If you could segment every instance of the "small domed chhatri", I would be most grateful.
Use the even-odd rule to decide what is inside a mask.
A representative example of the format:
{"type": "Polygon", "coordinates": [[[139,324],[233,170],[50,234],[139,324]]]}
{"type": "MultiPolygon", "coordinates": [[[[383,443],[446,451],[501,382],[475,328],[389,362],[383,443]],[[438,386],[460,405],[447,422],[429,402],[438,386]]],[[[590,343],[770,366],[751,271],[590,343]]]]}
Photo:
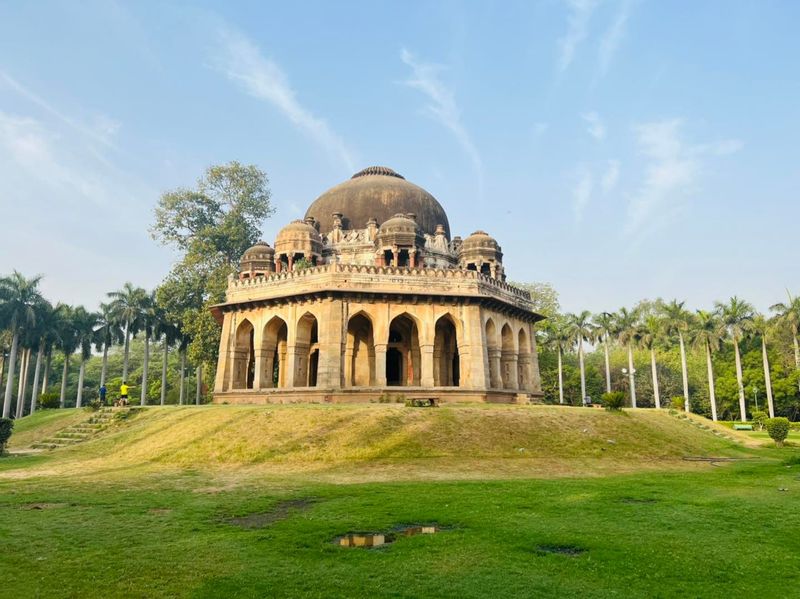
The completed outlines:
{"type": "Polygon", "coordinates": [[[483,231],[451,239],[447,215],[435,197],[386,166],[369,167],[319,196],[308,209],[305,219],[290,222],[277,234],[274,249],[261,240],[245,252],[241,260],[239,277],[230,279],[225,302],[211,310],[222,326],[214,401],[232,403],[373,401],[389,395],[452,401],[488,401],[527,402],[541,395],[534,326],[542,317],[533,312],[529,293],[507,284],[499,242],[483,231]]]}

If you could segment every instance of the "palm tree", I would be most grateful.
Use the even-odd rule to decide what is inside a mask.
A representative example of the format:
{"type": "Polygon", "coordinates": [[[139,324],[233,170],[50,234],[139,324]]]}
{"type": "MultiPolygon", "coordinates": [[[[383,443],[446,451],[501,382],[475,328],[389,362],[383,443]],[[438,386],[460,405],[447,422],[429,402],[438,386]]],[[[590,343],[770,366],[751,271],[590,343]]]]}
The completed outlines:
{"type": "Polygon", "coordinates": [[[111,346],[121,341],[123,336],[118,322],[115,317],[113,306],[107,303],[101,303],[95,333],[95,341],[98,351],[102,350],[102,364],[101,371],[100,386],[105,385],[107,374],[108,351],[111,346]]]}
{"type": "Polygon", "coordinates": [[[141,328],[145,333],[145,340],[143,360],[143,367],[141,385],[140,405],[146,405],[148,386],[149,348],[149,343],[158,319],[156,309],[154,292],[145,297],[141,304],[141,310],[140,314],[141,322],[141,328]]]}
{"type": "Polygon", "coordinates": [[[28,279],[15,270],[10,276],[0,279],[0,314],[5,328],[10,329],[12,336],[12,341],[9,355],[8,376],[6,384],[2,414],[2,418],[8,418],[10,413],[15,368],[21,330],[26,327],[34,325],[36,320],[36,306],[44,299],[37,289],[42,277],[38,276],[28,279]]]}
{"type": "Polygon", "coordinates": [[[739,348],[739,343],[750,330],[754,311],[752,305],[734,296],[727,303],[715,302],[716,309],[733,341],[735,352],[735,359],[739,398],[739,402],[741,421],[746,423],[746,406],[743,381],[741,358],[739,348]]]}
{"type": "Polygon", "coordinates": [[[36,328],[38,335],[38,347],[34,373],[30,411],[32,415],[36,410],[39,394],[39,385],[43,358],[49,353],[51,348],[57,337],[55,328],[56,326],[56,313],[54,308],[48,301],[42,301],[38,308],[38,312],[36,328]]]}
{"type": "Polygon", "coordinates": [[[556,350],[557,354],[558,385],[559,391],[559,403],[564,405],[563,362],[563,353],[565,348],[570,346],[571,340],[568,324],[563,317],[556,316],[546,321],[546,336],[544,344],[556,350]]]}
{"type": "Polygon", "coordinates": [[[621,307],[615,316],[616,321],[614,327],[617,337],[617,342],[628,347],[628,379],[631,395],[631,407],[636,407],[636,380],[634,377],[636,370],[633,366],[633,347],[638,337],[638,328],[639,314],[634,310],[630,310],[621,307]]]}
{"type": "Polygon", "coordinates": [[[126,282],[121,290],[110,292],[106,295],[111,299],[111,309],[117,323],[124,327],[124,347],[123,370],[123,380],[127,381],[128,372],[130,337],[140,329],[142,309],[148,300],[148,294],[144,289],[133,286],[130,282],[126,282]]]}
{"type": "Polygon", "coordinates": [[[186,367],[187,349],[191,339],[188,335],[183,332],[178,327],[179,335],[180,372],[179,379],[180,388],[179,393],[179,405],[183,405],[185,400],[185,379],[186,367]]]}
{"type": "Polygon", "coordinates": [[[180,331],[168,318],[162,309],[157,311],[157,320],[154,333],[155,337],[162,340],[162,352],[163,356],[160,405],[165,405],[167,386],[167,376],[169,347],[174,344],[180,335],[180,331]]]}
{"type": "Polygon", "coordinates": [[[94,337],[95,327],[98,321],[98,315],[87,311],[81,305],[75,309],[73,316],[73,323],[77,347],[81,353],[81,358],[76,403],[76,408],[82,407],[83,387],[86,363],[91,356],[91,347],[94,337]]]}
{"type": "Polygon", "coordinates": [[[66,305],[62,304],[57,306],[58,316],[58,326],[57,324],[58,338],[57,346],[64,356],[64,360],[61,383],[60,398],[60,407],[65,408],[66,392],[70,356],[76,351],[80,343],[75,317],[76,309],[66,305]]]}
{"type": "Polygon", "coordinates": [[[690,404],[688,380],[688,371],[686,355],[684,334],[689,331],[691,323],[691,314],[684,308],[685,302],[674,299],[669,303],[663,305],[660,310],[663,317],[664,332],[669,336],[673,336],[677,335],[679,341],[684,399],[684,409],[687,414],[690,410],[690,404]]]}
{"type": "Polygon", "coordinates": [[[764,373],[766,393],[767,397],[769,417],[774,418],[775,416],[772,389],[770,369],[767,348],[767,335],[772,326],[771,322],[761,314],[757,314],[753,319],[752,325],[753,329],[761,336],[762,356],[762,361],[764,373]]]}
{"type": "Polygon", "coordinates": [[[621,345],[627,346],[628,354],[628,371],[631,400],[631,404],[633,408],[637,407],[636,399],[635,378],[635,372],[633,356],[633,346],[637,339],[638,327],[638,314],[635,310],[630,311],[626,308],[621,308],[615,317],[615,327],[617,339],[621,345]]]}
{"type": "MultiPolygon", "coordinates": [[[[789,327],[793,338],[794,356],[796,370],[800,371],[800,345],[798,341],[798,336],[800,336],[800,296],[792,296],[787,289],[788,303],[778,303],[769,308],[777,314],[779,321],[789,327]]],[[[800,376],[797,381],[800,388],[800,376]]]]}
{"type": "Polygon", "coordinates": [[[606,388],[607,393],[611,393],[611,377],[610,368],[609,345],[610,339],[615,333],[615,319],[613,314],[607,312],[603,312],[594,316],[593,320],[594,326],[594,339],[601,342],[604,348],[605,366],[606,388]]]}
{"type": "Polygon", "coordinates": [[[718,418],[717,411],[712,353],[720,347],[725,334],[725,328],[716,314],[698,309],[694,322],[695,324],[692,333],[692,342],[695,347],[702,347],[706,357],[707,365],[707,374],[712,417],[715,422],[718,418]]]}
{"type": "Polygon", "coordinates": [[[581,401],[586,401],[586,384],[584,359],[583,342],[591,339],[593,332],[591,321],[591,312],[585,310],[578,314],[566,314],[566,322],[571,344],[577,342],[581,383],[581,401]]]}
{"type": "Polygon", "coordinates": [[[645,320],[640,327],[637,336],[639,342],[642,347],[649,350],[651,359],[651,371],[654,395],[654,404],[656,408],[661,408],[659,384],[658,381],[655,345],[661,335],[662,324],[660,320],[656,315],[652,314],[647,316],[645,320]]]}

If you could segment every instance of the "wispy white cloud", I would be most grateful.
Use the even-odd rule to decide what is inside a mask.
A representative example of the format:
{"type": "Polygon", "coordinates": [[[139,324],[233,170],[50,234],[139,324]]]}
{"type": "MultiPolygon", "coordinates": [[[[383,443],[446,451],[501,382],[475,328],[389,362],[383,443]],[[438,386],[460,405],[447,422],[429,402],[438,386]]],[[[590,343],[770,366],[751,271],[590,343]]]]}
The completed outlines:
{"type": "Polygon", "coordinates": [[[616,187],[619,180],[620,172],[620,160],[612,159],[607,161],[606,168],[601,178],[601,189],[604,194],[608,194],[616,187]]]}
{"type": "Polygon", "coordinates": [[[664,223],[666,214],[692,192],[701,179],[704,159],[712,155],[726,155],[737,151],[744,145],[738,140],[726,140],[696,145],[687,144],[682,137],[683,120],[677,118],[639,124],[634,128],[640,152],[647,160],[643,182],[629,203],[626,228],[627,234],[635,234],[653,226],[655,222],[664,223]]]}
{"type": "Polygon", "coordinates": [[[11,76],[7,72],[0,71],[0,82],[30,102],[49,115],[78,132],[83,136],[110,148],[115,148],[113,137],[121,127],[121,123],[106,115],[95,115],[93,126],[89,126],[57,109],[50,103],[11,76]]]}
{"type": "Polygon", "coordinates": [[[619,0],[617,8],[611,22],[600,39],[598,55],[598,78],[603,77],[608,71],[619,46],[626,33],[627,23],[629,19],[633,4],[633,0],[619,0]]]}
{"type": "Polygon", "coordinates": [[[607,131],[605,125],[597,112],[592,111],[587,113],[583,113],[581,117],[587,124],[587,133],[598,141],[604,140],[607,131]]]}
{"type": "Polygon", "coordinates": [[[566,6],[568,11],[567,28],[565,35],[558,40],[558,48],[557,67],[560,73],[566,71],[574,59],[576,51],[587,36],[590,21],[598,3],[597,0],[566,0],[566,6]]]}
{"type": "Polygon", "coordinates": [[[453,91],[445,85],[438,75],[443,66],[420,62],[405,47],[401,52],[401,60],[412,69],[412,77],[403,83],[423,93],[431,101],[426,107],[427,113],[450,131],[456,139],[473,164],[478,179],[481,193],[483,186],[483,166],[481,156],[471,137],[462,121],[460,110],[456,102],[453,91]]]}
{"type": "Polygon", "coordinates": [[[585,167],[580,167],[576,173],[574,183],[571,192],[573,199],[573,210],[576,222],[581,223],[584,213],[590,201],[592,195],[594,184],[594,179],[590,170],[585,167]]]}
{"type": "Polygon", "coordinates": [[[342,139],[331,128],[325,120],[316,116],[300,102],[285,73],[275,62],[263,56],[258,47],[244,35],[229,29],[220,29],[219,34],[219,53],[215,58],[215,66],[231,80],[239,84],[251,96],[269,102],[277,108],[299,129],[332,154],[346,166],[350,172],[355,171],[355,161],[350,150],[342,139]]]}

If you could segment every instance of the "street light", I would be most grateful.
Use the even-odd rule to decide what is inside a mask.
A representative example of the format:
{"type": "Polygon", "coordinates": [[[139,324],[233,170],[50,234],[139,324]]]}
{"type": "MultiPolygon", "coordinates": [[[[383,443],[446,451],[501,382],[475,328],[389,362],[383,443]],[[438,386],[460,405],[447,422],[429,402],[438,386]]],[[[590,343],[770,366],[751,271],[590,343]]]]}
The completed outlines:
{"type": "Polygon", "coordinates": [[[631,368],[630,371],[626,368],[622,367],[621,371],[623,375],[627,375],[628,380],[628,384],[629,394],[631,398],[632,407],[636,407],[634,402],[633,391],[632,392],[634,381],[634,376],[636,372],[635,368],[631,368]]]}
{"type": "Polygon", "coordinates": [[[758,393],[758,389],[754,384],[752,388],[753,389],[755,405],[757,411],[759,410],[757,398],[758,393]]]}

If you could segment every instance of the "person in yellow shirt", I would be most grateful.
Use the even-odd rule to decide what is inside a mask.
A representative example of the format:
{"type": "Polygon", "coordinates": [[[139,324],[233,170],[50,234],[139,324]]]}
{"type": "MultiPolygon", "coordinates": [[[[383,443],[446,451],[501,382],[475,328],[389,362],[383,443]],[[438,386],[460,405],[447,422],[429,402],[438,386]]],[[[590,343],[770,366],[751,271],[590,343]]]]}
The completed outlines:
{"type": "Polygon", "coordinates": [[[124,406],[128,405],[128,399],[129,387],[126,381],[123,381],[120,387],[120,404],[124,406]]]}

